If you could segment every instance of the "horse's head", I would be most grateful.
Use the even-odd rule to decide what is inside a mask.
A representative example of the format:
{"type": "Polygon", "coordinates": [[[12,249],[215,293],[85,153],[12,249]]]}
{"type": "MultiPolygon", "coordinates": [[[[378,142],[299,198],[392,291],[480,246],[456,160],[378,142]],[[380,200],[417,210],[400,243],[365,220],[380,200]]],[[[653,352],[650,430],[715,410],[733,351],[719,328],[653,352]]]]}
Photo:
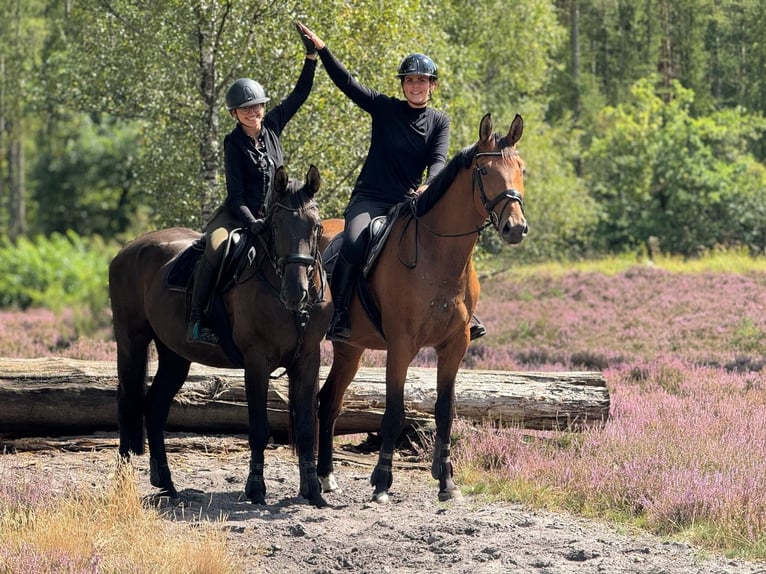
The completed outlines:
{"type": "Polygon", "coordinates": [[[300,310],[309,303],[309,279],[318,260],[318,245],[322,227],[318,207],[313,198],[319,189],[321,181],[318,169],[312,164],[308,171],[304,182],[289,180],[285,168],[281,167],[276,171],[274,185],[266,206],[267,217],[272,235],[272,255],[277,274],[281,277],[280,300],[287,309],[294,311],[300,310]]]}
{"type": "Polygon", "coordinates": [[[480,138],[474,155],[473,182],[474,191],[478,190],[483,208],[504,241],[511,244],[518,244],[528,234],[528,227],[523,208],[524,184],[523,178],[524,164],[516,149],[516,144],[521,137],[523,130],[523,121],[521,116],[517,114],[511,124],[508,132],[504,137],[493,133],[493,126],[490,113],[482,118],[480,125],[480,138]]]}

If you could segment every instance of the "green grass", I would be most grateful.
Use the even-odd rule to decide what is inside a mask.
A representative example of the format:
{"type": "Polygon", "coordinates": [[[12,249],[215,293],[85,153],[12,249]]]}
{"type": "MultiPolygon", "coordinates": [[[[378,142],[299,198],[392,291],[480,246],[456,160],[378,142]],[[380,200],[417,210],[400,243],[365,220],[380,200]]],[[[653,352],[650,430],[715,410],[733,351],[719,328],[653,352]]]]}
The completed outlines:
{"type": "Polygon", "coordinates": [[[481,277],[505,273],[512,274],[517,277],[546,276],[558,277],[575,271],[583,273],[602,273],[606,275],[614,275],[638,266],[649,265],[675,273],[699,273],[703,272],[732,273],[766,272],[766,257],[751,256],[745,249],[714,250],[698,258],[686,258],[677,256],[661,255],[651,260],[646,256],[633,254],[614,255],[600,258],[575,261],[559,261],[519,264],[514,261],[512,250],[505,250],[500,254],[492,258],[483,258],[477,265],[477,271],[481,277]]]}

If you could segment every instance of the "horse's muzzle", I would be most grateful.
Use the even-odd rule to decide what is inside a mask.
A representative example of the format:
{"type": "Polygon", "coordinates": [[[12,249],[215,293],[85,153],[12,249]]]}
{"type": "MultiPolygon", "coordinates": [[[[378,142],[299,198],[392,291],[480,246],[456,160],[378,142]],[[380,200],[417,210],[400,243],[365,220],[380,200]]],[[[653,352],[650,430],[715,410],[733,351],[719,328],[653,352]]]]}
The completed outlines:
{"type": "Polygon", "coordinates": [[[521,222],[515,222],[509,219],[502,228],[501,235],[504,241],[509,244],[518,244],[526,237],[529,231],[528,224],[524,218],[521,222]]]}
{"type": "Polygon", "coordinates": [[[305,289],[297,290],[293,289],[286,293],[284,290],[280,293],[280,300],[285,308],[289,311],[298,311],[305,307],[308,300],[308,291],[305,289]]]}

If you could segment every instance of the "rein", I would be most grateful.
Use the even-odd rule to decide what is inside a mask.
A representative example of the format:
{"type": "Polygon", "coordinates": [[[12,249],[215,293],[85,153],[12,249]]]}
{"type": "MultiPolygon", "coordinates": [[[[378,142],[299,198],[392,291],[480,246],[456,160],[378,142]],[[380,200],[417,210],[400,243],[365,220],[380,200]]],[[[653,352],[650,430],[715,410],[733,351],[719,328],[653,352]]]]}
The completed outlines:
{"type": "MultiPolygon", "coordinates": [[[[418,230],[420,225],[434,236],[445,238],[458,238],[480,233],[492,224],[499,233],[499,217],[493,210],[500,202],[505,201],[501,211],[501,217],[513,202],[519,202],[523,214],[523,196],[515,189],[507,189],[490,201],[485,192],[482,175],[486,175],[486,168],[478,166],[478,159],[483,156],[496,157],[502,157],[503,151],[494,151],[490,152],[478,152],[473,155],[474,166],[472,176],[472,195],[479,189],[481,203],[487,213],[487,217],[482,225],[465,232],[453,233],[441,233],[432,228],[417,215],[416,203],[417,197],[410,200],[410,210],[415,221],[415,238],[416,252],[413,262],[399,261],[408,268],[414,268],[417,264],[418,257],[417,252],[417,240],[418,230]]],[[[403,238],[409,223],[407,223],[402,231],[401,239],[403,238]]]]}
{"type": "Polygon", "coordinates": [[[519,203],[523,214],[523,196],[515,189],[507,189],[492,200],[489,200],[484,189],[482,175],[486,175],[486,168],[479,167],[478,158],[484,156],[492,156],[496,157],[504,155],[502,151],[478,152],[474,156],[475,165],[473,169],[472,180],[472,195],[478,187],[480,199],[488,215],[483,224],[468,231],[456,233],[441,233],[432,228],[417,215],[415,203],[417,198],[410,199],[410,208],[416,222],[432,234],[439,237],[450,238],[456,238],[468,236],[474,234],[480,234],[483,230],[492,225],[499,231],[498,227],[500,218],[492,209],[502,201],[506,201],[501,212],[502,216],[514,200],[519,203]]]}

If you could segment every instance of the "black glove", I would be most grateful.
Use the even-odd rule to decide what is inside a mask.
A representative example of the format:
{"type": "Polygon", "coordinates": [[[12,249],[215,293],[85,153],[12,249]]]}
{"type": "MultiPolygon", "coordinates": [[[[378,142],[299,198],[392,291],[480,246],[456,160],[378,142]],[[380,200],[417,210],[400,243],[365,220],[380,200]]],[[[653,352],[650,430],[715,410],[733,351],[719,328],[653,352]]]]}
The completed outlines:
{"type": "Polygon", "coordinates": [[[250,233],[254,235],[259,235],[265,227],[265,221],[262,219],[257,219],[250,224],[250,233]]]}
{"type": "Polygon", "coordinates": [[[307,55],[312,55],[317,53],[316,47],[311,39],[303,33],[299,25],[295,23],[295,28],[299,33],[304,44],[307,55]]]}

